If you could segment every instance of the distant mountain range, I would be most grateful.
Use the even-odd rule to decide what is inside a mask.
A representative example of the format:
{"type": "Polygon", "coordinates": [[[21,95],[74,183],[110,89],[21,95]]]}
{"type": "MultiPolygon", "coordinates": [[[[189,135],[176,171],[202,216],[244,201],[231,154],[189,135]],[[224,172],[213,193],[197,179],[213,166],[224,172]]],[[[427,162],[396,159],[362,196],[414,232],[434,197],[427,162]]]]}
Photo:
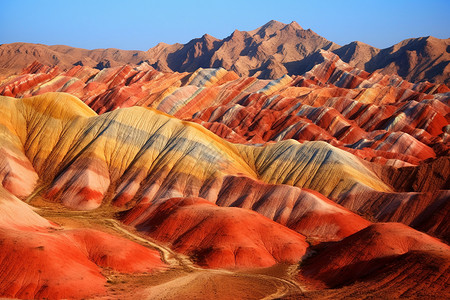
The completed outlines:
{"type": "Polygon", "coordinates": [[[342,46],[328,40],[309,29],[305,30],[295,22],[286,24],[273,20],[252,31],[235,31],[229,36],[221,40],[207,34],[183,44],[176,43],[172,45],[161,43],[147,51],[118,50],[113,48],[89,50],[60,45],[50,46],[40,44],[16,43],[0,45],[0,74],[7,75],[19,71],[35,61],[48,65],[58,66],[64,70],[76,65],[90,66],[100,69],[126,64],[135,65],[146,62],[159,71],[192,72],[199,68],[221,67],[235,72],[241,76],[252,76],[268,79],[278,78],[285,74],[303,74],[311,69],[321,50],[331,51],[336,54],[345,62],[360,69],[370,72],[378,71],[389,75],[396,74],[411,82],[425,81],[450,84],[450,39],[439,39],[431,36],[408,39],[385,49],[379,49],[358,41],[342,46]]]}

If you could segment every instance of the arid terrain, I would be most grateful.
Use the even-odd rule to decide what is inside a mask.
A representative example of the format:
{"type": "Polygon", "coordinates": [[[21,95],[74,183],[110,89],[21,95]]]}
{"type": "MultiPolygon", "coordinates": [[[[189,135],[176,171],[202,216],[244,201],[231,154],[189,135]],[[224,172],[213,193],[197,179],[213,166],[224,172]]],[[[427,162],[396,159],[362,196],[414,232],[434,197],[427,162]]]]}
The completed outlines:
{"type": "Polygon", "coordinates": [[[450,135],[449,41],[430,37],[406,40],[382,50],[356,41],[342,47],[293,22],[289,24],[272,21],[253,31],[236,31],[222,41],[206,34],[185,44],[161,44],[144,52],[109,49],[87,50],[69,47],[18,43],[0,45],[0,293],[0,297],[12,298],[129,299],[442,299],[450,298],[450,135]]]}
{"type": "Polygon", "coordinates": [[[231,71],[242,77],[252,76],[264,79],[277,79],[285,74],[294,75],[301,75],[308,71],[321,59],[319,53],[324,50],[337,54],[341,60],[356,68],[369,72],[377,71],[387,75],[398,75],[412,83],[425,80],[432,82],[450,84],[450,39],[439,39],[431,36],[407,39],[385,49],[380,49],[358,41],[341,46],[322,37],[310,29],[304,29],[294,21],[288,24],[272,20],[266,24],[252,31],[235,31],[225,39],[219,39],[207,34],[183,44],[177,43],[172,45],[161,43],[146,51],[123,50],[110,48],[89,50],[60,45],[48,46],[40,44],[18,43],[0,45],[0,75],[8,75],[20,71],[35,61],[51,66],[58,66],[63,70],[67,70],[76,65],[91,67],[100,69],[125,65],[136,66],[144,62],[149,64],[158,71],[167,72],[193,72],[200,68],[222,68],[231,71]]]}

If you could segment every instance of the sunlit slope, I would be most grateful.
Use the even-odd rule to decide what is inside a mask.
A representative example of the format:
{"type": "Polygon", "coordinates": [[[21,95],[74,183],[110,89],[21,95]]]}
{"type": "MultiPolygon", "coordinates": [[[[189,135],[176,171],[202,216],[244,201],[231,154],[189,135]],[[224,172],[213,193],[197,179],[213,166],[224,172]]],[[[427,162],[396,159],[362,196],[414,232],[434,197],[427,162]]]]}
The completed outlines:
{"type": "Polygon", "coordinates": [[[67,229],[47,220],[36,213],[32,207],[12,195],[2,187],[0,189],[0,296],[9,298],[32,299],[81,299],[105,294],[107,280],[102,273],[103,268],[108,268],[117,272],[126,273],[142,273],[165,269],[166,265],[162,262],[158,251],[150,249],[122,237],[97,230],[83,228],[67,229]]]}
{"type": "Polygon", "coordinates": [[[261,180],[268,183],[275,184],[284,184],[312,189],[317,191],[326,196],[337,198],[341,195],[356,188],[365,189],[370,189],[378,191],[390,191],[390,189],[362,164],[358,158],[325,142],[305,142],[301,144],[293,140],[287,140],[268,145],[264,147],[241,147],[241,152],[246,156],[247,160],[257,171],[261,180]]]}
{"type": "Polygon", "coordinates": [[[99,114],[121,108],[135,106],[151,107],[179,118],[199,123],[228,141],[242,143],[261,143],[291,139],[299,141],[324,141],[366,160],[385,166],[400,167],[416,165],[430,158],[448,155],[448,140],[449,90],[447,86],[425,82],[415,83],[408,82],[395,75],[383,75],[377,72],[368,73],[344,63],[336,54],[321,50],[310,58],[311,70],[300,77],[284,75],[275,80],[264,80],[253,77],[238,77],[235,72],[219,68],[198,69],[191,73],[169,73],[157,71],[145,62],[136,67],[126,65],[100,70],[78,65],[66,71],[35,62],[23,70],[22,74],[0,79],[0,95],[22,98],[40,95],[49,92],[65,92],[78,97],[99,114]]]}
{"type": "Polygon", "coordinates": [[[122,220],[127,224],[132,225],[152,238],[170,246],[175,251],[195,258],[196,263],[204,267],[221,268],[237,268],[268,267],[280,263],[287,263],[294,264],[300,261],[305,253],[308,246],[303,235],[297,233],[250,210],[233,207],[218,207],[205,199],[191,197],[193,198],[172,198],[159,205],[155,204],[150,213],[143,213],[139,206],[127,214],[122,220]]]}
{"type": "Polygon", "coordinates": [[[139,193],[141,199],[154,200],[160,198],[183,196],[201,196],[211,201],[216,201],[218,189],[225,175],[239,175],[276,184],[286,184],[314,189],[326,195],[339,195],[356,188],[371,191],[390,191],[389,187],[384,184],[354,156],[324,143],[311,142],[302,144],[290,140],[263,147],[237,146],[218,137],[197,124],[182,121],[154,110],[138,107],[120,109],[98,116],[77,98],[62,93],[50,93],[26,99],[0,98],[2,108],[2,137],[6,142],[2,148],[17,154],[16,158],[26,164],[25,154],[32,166],[27,165],[29,173],[36,171],[40,178],[39,184],[45,187],[47,198],[61,201],[72,208],[89,209],[98,207],[104,199],[120,205],[128,203],[139,193]]]}

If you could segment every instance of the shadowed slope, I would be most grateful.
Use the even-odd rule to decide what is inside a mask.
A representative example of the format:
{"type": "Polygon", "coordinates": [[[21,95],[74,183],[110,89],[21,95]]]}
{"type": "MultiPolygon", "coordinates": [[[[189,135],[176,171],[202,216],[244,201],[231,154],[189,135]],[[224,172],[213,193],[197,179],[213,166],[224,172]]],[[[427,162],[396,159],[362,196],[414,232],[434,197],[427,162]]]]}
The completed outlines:
{"type": "Polygon", "coordinates": [[[415,297],[422,294],[433,296],[445,297],[449,292],[447,287],[450,275],[450,248],[446,245],[435,239],[401,224],[395,223],[380,223],[372,225],[337,243],[330,245],[308,260],[301,269],[301,274],[304,278],[314,279],[338,290],[329,293],[335,297],[355,296],[362,288],[366,288],[378,295],[391,295],[388,297],[415,297]]]}
{"type": "Polygon", "coordinates": [[[307,58],[324,50],[333,51],[352,66],[371,72],[378,70],[384,74],[393,74],[401,76],[407,80],[415,82],[427,80],[434,82],[448,84],[449,70],[448,39],[438,39],[431,36],[405,40],[389,48],[381,50],[357,41],[341,47],[319,35],[310,29],[305,30],[294,21],[288,24],[272,20],[266,24],[252,31],[242,31],[236,30],[229,36],[221,40],[206,34],[185,44],[170,44],[160,43],[147,51],[121,50],[112,48],[88,50],[61,45],[49,46],[38,44],[17,43],[0,45],[0,76],[16,73],[34,61],[68,70],[73,66],[83,66],[100,69],[128,64],[134,66],[145,62],[161,72],[192,72],[199,68],[223,68],[236,73],[241,76],[254,76],[260,78],[275,79],[289,73],[299,75],[307,71],[306,66],[312,62],[307,58]]]}
{"type": "Polygon", "coordinates": [[[386,74],[397,74],[409,81],[416,81],[425,79],[436,82],[441,82],[448,85],[450,76],[450,66],[449,68],[450,54],[449,49],[450,43],[450,39],[440,39],[430,36],[426,37],[414,38],[405,40],[388,48],[382,50],[365,65],[367,71],[372,72],[377,69],[386,74]]]}
{"type": "Polygon", "coordinates": [[[370,74],[354,68],[343,62],[333,53],[322,51],[316,55],[322,60],[301,78],[285,76],[273,81],[259,80],[252,78],[237,78],[237,74],[220,69],[200,69],[193,73],[162,73],[149,69],[146,63],[137,68],[126,66],[99,71],[79,66],[63,73],[46,69],[45,66],[30,66],[29,74],[15,77],[0,84],[0,94],[18,97],[27,97],[50,91],[68,92],[79,97],[99,113],[135,105],[152,107],[175,116],[197,122],[224,138],[234,142],[262,143],[287,139],[324,141],[368,160],[397,167],[414,164],[431,157],[445,155],[449,152],[447,128],[449,110],[446,86],[425,83],[415,84],[407,82],[396,76],[389,76],[376,73],[370,74]]]}
{"type": "Polygon", "coordinates": [[[359,69],[364,70],[365,68],[365,64],[369,61],[380,52],[380,49],[376,48],[364,43],[358,41],[354,41],[335,50],[333,52],[339,56],[341,60],[359,69]]]}
{"type": "MultiPolygon", "coordinates": [[[[334,263],[324,266],[317,262],[304,269],[306,276],[330,285],[343,285],[333,281],[354,273],[348,283],[366,276],[352,269],[346,255],[357,251],[352,245],[372,244],[367,256],[352,255],[368,265],[393,254],[385,246],[396,240],[393,255],[413,255],[416,250],[433,256],[423,266],[433,266],[441,261],[444,267],[449,258],[439,252],[447,246],[428,236],[403,225],[388,225],[388,229],[370,223],[328,199],[323,194],[353,209],[376,214],[380,218],[399,218],[409,223],[418,219],[429,228],[439,228],[439,234],[448,231],[448,221],[441,217],[434,223],[436,212],[445,201],[445,191],[431,202],[417,201],[424,193],[397,193],[376,175],[384,172],[380,165],[370,163],[325,142],[300,142],[289,140],[257,146],[231,144],[197,124],[180,120],[152,109],[137,107],[118,109],[99,116],[77,98],[63,93],[49,93],[29,98],[19,99],[0,97],[1,150],[9,155],[0,157],[0,164],[4,167],[2,185],[11,192],[23,197],[33,190],[50,201],[61,202],[70,208],[89,210],[111,204],[124,212],[124,220],[158,240],[169,243],[176,250],[192,256],[203,266],[235,268],[269,266],[280,262],[295,263],[301,259],[307,248],[303,234],[313,242],[336,241],[336,252],[340,253],[339,278],[329,277],[328,268],[334,263]],[[371,235],[382,236],[371,244],[371,235]],[[15,181],[21,184],[25,190],[15,188],[15,181]],[[319,190],[320,194],[301,187],[319,190]]],[[[67,252],[85,268],[70,268],[78,273],[94,274],[88,288],[91,293],[104,294],[104,279],[97,266],[109,267],[121,272],[146,272],[163,265],[153,251],[101,232],[88,230],[60,230],[28,210],[28,206],[16,199],[13,208],[6,206],[6,221],[15,215],[11,211],[25,210],[23,217],[17,218],[22,227],[4,231],[5,258],[18,259],[23,256],[32,257],[36,265],[26,271],[35,272],[45,265],[52,289],[64,278],[76,282],[71,271],[55,278],[58,261],[54,265],[42,263],[50,257],[46,249],[62,258],[67,252]],[[30,230],[23,228],[29,219],[40,225],[30,230]],[[35,256],[28,253],[28,249],[42,250],[41,245],[45,248],[35,256]],[[135,263],[127,264],[131,257],[135,263]],[[120,245],[122,252],[115,250],[120,245]]],[[[11,281],[15,276],[5,273],[5,295],[41,296],[48,292],[31,280],[30,290],[11,281]]],[[[64,291],[50,290],[57,297],[68,297],[69,293],[83,297],[92,295],[71,286],[64,291]]],[[[396,282],[401,282],[396,272],[401,265],[398,260],[389,260],[389,270],[396,282]]],[[[414,256],[401,256],[405,261],[404,271],[411,272],[415,267],[414,256]]],[[[431,275],[423,272],[416,276],[428,279],[431,275]]],[[[87,283],[82,279],[78,286],[82,289],[87,283]]],[[[29,279],[31,274],[24,272],[19,275],[29,279]]],[[[386,278],[377,272],[374,278],[386,278]]],[[[429,189],[424,182],[419,189],[429,189]]],[[[268,90],[277,85],[266,85],[268,90]]]]}
{"type": "Polygon", "coordinates": [[[235,206],[254,210],[273,220],[306,236],[312,241],[324,241],[339,240],[368,226],[370,222],[338,205],[320,194],[311,190],[303,189],[286,185],[278,185],[268,184],[241,176],[229,176],[224,179],[223,184],[218,196],[217,204],[221,206],[235,206]]]}
{"type": "MultiPolygon", "coordinates": [[[[290,141],[281,147],[287,152],[278,156],[289,161],[297,154],[306,160],[311,159],[320,165],[319,171],[310,163],[303,173],[282,174],[283,168],[276,169],[276,179],[270,178],[274,169],[264,169],[271,159],[267,150],[258,158],[258,151],[239,150],[245,157],[243,164],[253,169],[249,178],[260,179],[276,184],[285,183],[317,190],[333,200],[358,213],[383,221],[400,221],[441,237],[449,236],[441,210],[446,193],[438,190],[448,188],[448,173],[445,168],[449,149],[448,142],[448,97],[443,86],[426,83],[412,84],[398,77],[366,72],[356,69],[343,62],[333,53],[322,51],[318,55],[322,61],[302,77],[284,77],[271,81],[248,78],[237,78],[235,73],[219,69],[200,69],[193,73],[162,73],[152,70],[145,63],[134,69],[128,66],[106,69],[100,71],[78,66],[65,73],[54,72],[41,65],[30,66],[28,77],[12,79],[0,86],[4,93],[25,96],[51,90],[68,91],[83,98],[84,102],[100,112],[133,105],[151,106],[180,118],[193,120],[230,141],[244,143],[261,143],[291,139],[301,141],[323,141],[333,146],[329,153],[327,144],[303,144],[299,147],[290,141]],[[378,165],[369,164],[365,166],[377,174],[388,188],[376,188],[369,177],[362,176],[363,183],[351,172],[345,171],[345,179],[334,189],[339,177],[331,176],[333,183],[328,186],[320,179],[329,178],[326,169],[335,162],[321,165],[321,160],[330,161],[326,156],[331,153],[331,160],[354,161],[333,147],[339,148],[378,165]],[[415,165],[425,165],[434,157],[438,158],[443,172],[415,165]],[[30,87],[27,83],[44,74],[56,77],[30,87]],[[418,189],[411,186],[421,178],[427,178],[434,184],[418,189]],[[416,170],[407,178],[395,174],[400,166],[416,170]],[[316,159],[303,153],[310,150],[320,155],[316,159]],[[377,190],[374,194],[364,188],[361,183],[377,190]],[[314,180],[305,180],[308,173],[314,180]]],[[[94,200],[85,207],[96,207],[104,194],[109,193],[117,205],[131,204],[143,198],[150,199],[184,196],[199,196],[215,202],[224,175],[237,173],[225,172],[208,180],[200,179],[188,187],[186,179],[176,185],[169,183],[174,173],[160,177],[165,171],[158,172],[151,176],[145,171],[135,175],[140,163],[121,174],[121,169],[111,179],[106,174],[111,168],[100,161],[94,168],[104,175],[93,185],[94,189],[72,190],[72,195],[83,194],[94,200]],[[153,182],[152,187],[132,183],[142,181],[153,182]],[[113,185],[120,180],[119,187],[113,185]]],[[[61,178],[48,196],[55,197],[71,183],[67,179],[78,171],[61,178]]],[[[123,113],[115,113],[104,118],[104,128],[114,136],[116,130],[108,129],[109,120],[123,113]]],[[[17,177],[9,176],[5,183],[10,188],[18,185],[17,177]]],[[[92,172],[85,174],[80,185],[86,186],[93,176],[92,172]]],[[[96,142],[85,149],[91,151],[101,151],[101,143],[96,142]]],[[[84,196],[70,197],[75,206],[84,196]]],[[[29,175],[31,185],[37,178],[33,171],[29,175]]],[[[90,125],[99,130],[99,121],[92,121],[90,125]]],[[[90,131],[85,143],[97,133],[90,131]]],[[[275,164],[281,167],[285,163],[280,159],[275,164]]],[[[172,129],[164,126],[164,132],[170,133],[172,129]]],[[[72,143],[69,132],[66,144],[72,143]]],[[[71,163],[70,154],[64,163],[71,163]]],[[[11,159],[5,170],[11,169],[11,159]]],[[[20,157],[20,151],[16,151],[15,157],[20,157]]],[[[146,171],[154,167],[144,166],[146,171]]],[[[175,138],[170,143],[179,143],[175,138]]],[[[146,160],[151,164],[153,157],[146,160]]],[[[85,162],[75,162],[82,166],[85,162]]]]}

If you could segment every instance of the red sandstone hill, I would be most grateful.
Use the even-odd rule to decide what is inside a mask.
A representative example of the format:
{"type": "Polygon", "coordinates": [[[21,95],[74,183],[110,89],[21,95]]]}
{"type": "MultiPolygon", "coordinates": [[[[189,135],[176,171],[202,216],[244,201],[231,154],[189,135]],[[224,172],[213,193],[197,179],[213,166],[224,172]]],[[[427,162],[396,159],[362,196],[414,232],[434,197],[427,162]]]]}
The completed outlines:
{"type": "Polygon", "coordinates": [[[363,296],[362,290],[376,298],[418,298],[447,299],[450,295],[448,284],[450,273],[450,246],[399,223],[379,223],[370,226],[341,241],[320,249],[302,265],[300,276],[303,280],[313,280],[318,288],[322,284],[333,289],[324,293],[317,290],[309,293],[311,297],[321,297],[325,296],[333,298],[358,298],[363,296]]]}
{"type": "Polygon", "coordinates": [[[295,263],[301,260],[308,246],[304,236],[250,210],[232,207],[219,207],[202,198],[172,198],[159,205],[138,205],[124,217],[124,223],[132,225],[144,232],[154,239],[164,243],[169,243],[171,249],[195,258],[199,265],[214,268],[230,268],[267,267],[279,263],[295,263]]]}
{"type": "MultiPolygon", "coordinates": [[[[321,179],[323,171],[313,180],[300,179],[298,186],[316,191],[346,208],[371,220],[401,222],[448,241],[450,237],[448,224],[449,154],[449,125],[448,89],[445,85],[426,83],[411,84],[397,76],[365,72],[346,64],[331,52],[323,50],[313,55],[315,62],[304,76],[285,76],[276,80],[262,80],[252,77],[240,78],[233,72],[228,72],[223,69],[199,69],[192,73],[160,72],[143,63],[134,68],[128,65],[100,70],[82,66],[75,66],[66,72],[36,63],[25,69],[21,74],[0,82],[0,94],[20,98],[52,92],[66,92],[78,97],[100,114],[131,106],[152,107],[185,120],[193,121],[231,142],[249,144],[269,143],[292,139],[302,143],[309,141],[321,142],[331,154],[336,147],[367,162],[369,167],[390,189],[384,192],[360,190],[357,185],[345,193],[342,188],[335,190],[321,179]]],[[[294,188],[271,185],[243,177],[227,177],[220,189],[218,203],[252,209],[317,241],[326,241],[343,238],[366,226],[355,214],[346,214],[343,209],[323,209],[308,211],[312,207],[322,208],[319,198],[294,188]],[[240,188],[245,183],[246,189],[240,188]]],[[[3,183],[15,191],[21,191],[17,182],[9,178],[3,183]]],[[[124,195],[117,198],[117,203],[126,203],[136,196],[124,195]]],[[[302,159],[312,159],[310,153],[302,153],[302,159]]],[[[346,165],[356,158],[351,158],[340,165],[346,165]]],[[[296,182],[287,177],[285,182],[296,182]]],[[[317,147],[308,147],[312,152],[317,147]]],[[[57,194],[54,189],[49,195],[57,194]]]]}
{"type": "Polygon", "coordinates": [[[219,69],[199,70],[193,73],[161,73],[143,64],[138,69],[127,66],[98,70],[78,65],[67,72],[37,64],[1,84],[1,91],[17,97],[0,97],[0,181],[5,191],[0,199],[1,278],[0,295],[23,298],[88,298],[100,295],[113,296],[119,277],[128,293],[136,283],[143,295],[120,294],[120,298],[156,297],[166,290],[163,298],[199,298],[218,284],[240,283],[223,291],[223,298],[262,298],[266,296],[347,297],[435,297],[448,294],[449,264],[448,245],[427,234],[448,240],[449,158],[438,150],[447,146],[448,93],[435,93],[441,86],[427,83],[412,84],[393,76],[369,73],[349,67],[330,52],[320,52],[324,60],[304,76],[271,81],[237,77],[235,73],[219,69]],[[243,140],[242,144],[230,143],[200,125],[139,105],[154,106],[171,114],[209,120],[215,130],[233,140],[233,135],[217,129],[228,128],[243,140]],[[250,296],[232,297],[243,290],[249,291],[250,296]],[[264,145],[246,143],[247,139],[263,141],[264,145]],[[84,102],[60,89],[83,96],[84,102]],[[86,103],[104,112],[98,116],[86,103]],[[306,123],[312,130],[301,133],[306,123]],[[178,287],[195,286],[194,291],[178,287]],[[382,224],[375,221],[403,222],[382,224]],[[35,212],[27,203],[39,207],[35,212]],[[22,261],[30,267],[21,268],[22,261]]]}
{"type": "Polygon", "coordinates": [[[208,35],[184,45],[159,45],[148,52],[161,60],[151,61],[146,52],[114,50],[84,50],[63,46],[21,45],[15,55],[14,47],[0,46],[11,60],[5,67],[16,67],[21,58],[31,63],[21,72],[0,80],[0,297],[32,298],[193,299],[331,298],[336,299],[387,298],[450,299],[450,216],[450,94],[447,85],[427,82],[411,83],[396,75],[397,71],[419,79],[429,67],[445,80],[446,54],[434,55],[442,40],[430,38],[397,45],[388,51],[355,42],[341,48],[294,23],[288,25],[273,21],[254,31],[235,33],[222,41],[208,35]],[[389,66],[372,73],[362,70],[371,63],[389,66]],[[394,53],[407,53],[407,70],[394,53]],[[210,64],[233,69],[199,67],[210,64]],[[173,67],[194,72],[171,72],[173,67]],[[426,63],[431,56],[439,67],[426,63]],[[36,55],[45,60],[45,65],[35,61],[36,55]],[[271,81],[255,77],[280,77],[271,81]],[[255,75],[241,78],[237,73],[255,75]],[[383,52],[387,60],[377,60],[383,52]],[[287,72],[304,75],[281,75],[287,72]],[[383,73],[394,69],[394,75],[383,73]]]}
{"type": "Polygon", "coordinates": [[[221,67],[234,72],[241,76],[251,76],[274,79],[286,74],[301,75],[310,69],[304,59],[323,50],[333,51],[345,62],[360,69],[371,72],[378,70],[384,74],[396,74],[412,82],[427,81],[449,84],[449,39],[439,39],[432,37],[409,39],[401,42],[389,48],[381,50],[360,42],[353,42],[342,47],[322,37],[310,29],[305,30],[295,22],[286,24],[272,20],[266,24],[252,31],[242,31],[236,30],[229,36],[223,39],[219,39],[207,34],[183,44],[170,45],[161,43],[147,51],[139,51],[111,49],[102,49],[88,50],[59,45],[51,46],[36,44],[17,43],[0,45],[0,75],[16,72],[35,61],[60,68],[66,70],[75,65],[82,65],[101,69],[126,64],[135,66],[141,62],[146,61],[159,71],[192,72],[199,68],[221,67]]]}
{"type": "Polygon", "coordinates": [[[122,273],[151,273],[157,270],[162,270],[167,267],[161,260],[158,251],[147,248],[125,238],[97,230],[83,228],[67,229],[47,220],[39,215],[29,206],[12,195],[0,186],[0,297],[27,299],[80,299],[105,294],[107,280],[102,272],[105,268],[122,273]]]}

